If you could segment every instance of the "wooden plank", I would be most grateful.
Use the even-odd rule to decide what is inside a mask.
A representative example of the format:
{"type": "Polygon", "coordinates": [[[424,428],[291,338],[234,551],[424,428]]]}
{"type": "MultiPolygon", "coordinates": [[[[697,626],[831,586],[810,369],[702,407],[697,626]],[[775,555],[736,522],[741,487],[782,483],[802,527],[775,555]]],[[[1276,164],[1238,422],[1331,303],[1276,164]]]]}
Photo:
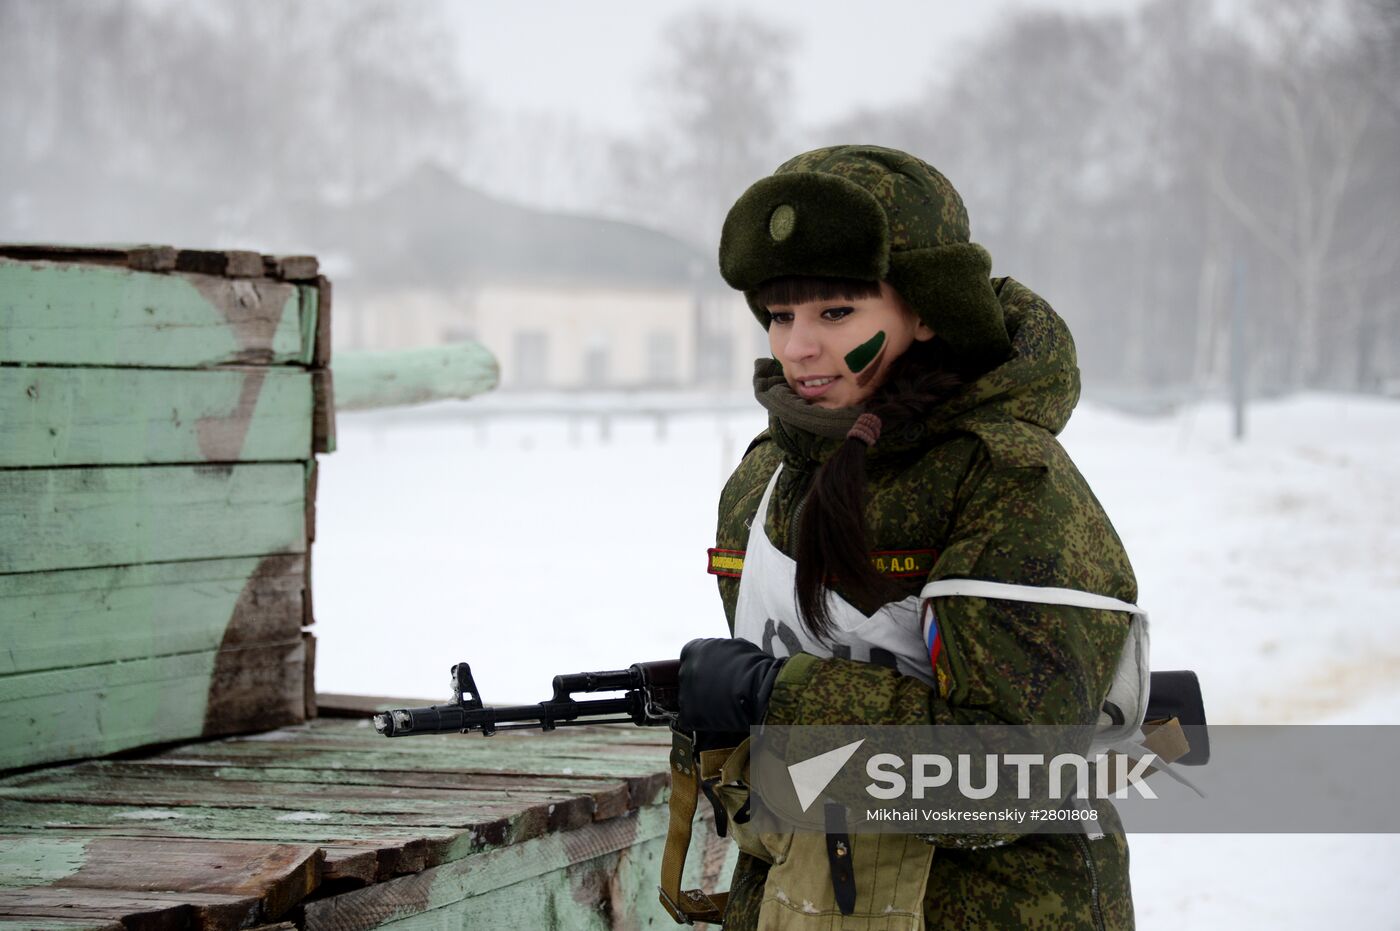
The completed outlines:
{"type": "Polygon", "coordinates": [[[228,646],[293,639],[299,635],[303,619],[304,555],[296,554],[234,559],[147,564],[105,568],[0,575],[0,613],[7,621],[6,650],[0,651],[0,675],[147,658],[157,655],[209,652],[228,646]]]}
{"type": "Polygon", "coordinates": [[[162,754],[161,759],[182,760],[218,759],[236,765],[283,765],[396,770],[410,768],[437,771],[457,768],[475,771],[559,776],[616,777],[640,776],[666,771],[666,746],[620,747],[605,744],[581,745],[512,746],[495,738],[454,738],[452,744],[436,743],[432,736],[391,739],[379,738],[379,744],[368,746],[329,740],[265,741],[232,740],[213,745],[186,746],[162,754]]]}
{"type": "Polygon", "coordinates": [[[4,798],[0,799],[0,814],[6,831],[19,829],[10,822],[12,807],[32,819],[63,823],[63,827],[91,832],[103,827],[114,828],[122,835],[153,835],[257,839],[286,843],[373,838],[383,835],[422,838],[428,835],[456,838],[469,836],[473,829],[502,819],[534,818],[540,827],[531,834],[543,833],[545,805],[530,809],[499,802],[481,802],[459,806],[455,812],[408,814],[400,812],[385,813],[365,810],[338,811],[321,806],[270,806],[252,803],[236,805],[205,804],[148,804],[141,802],[97,804],[4,798]]]}
{"type": "Polygon", "coordinates": [[[143,892],[39,887],[27,889],[0,889],[0,914],[41,918],[69,918],[119,920],[128,931],[235,931],[258,922],[261,908],[258,898],[207,893],[147,891],[143,892]]]}
{"type": "Polygon", "coordinates": [[[221,465],[0,470],[0,573],[37,571],[305,551],[306,544],[304,521],[305,469],[300,462],[221,465]]]}
{"type": "Polygon", "coordinates": [[[304,344],[297,284],[268,280],[231,279],[188,273],[155,274],[93,264],[22,261],[0,258],[0,362],[31,364],[172,367],[201,367],[230,364],[300,364],[311,355],[312,347],[304,344]]]}
{"type": "Polygon", "coordinates": [[[315,667],[316,637],[308,631],[302,634],[306,657],[306,669],[304,677],[304,688],[303,697],[305,718],[309,720],[317,717],[316,695],[314,673],[315,667]]]}
{"type": "Polygon", "coordinates": [[[177,250],[169,246],[142,246],[134,247],[128,251],[126,266],[137,271],[162,272],[171,271],[175,269],[177,258],[177,250]]]}
{"type": "Polygon", "coordinates": [[[317,328],[312,365],[317,368],[329,368],[331,364],[332,342],[331,324],[332,318],[332,286],[330,280],[324,276],[317,276],[316,284],[317,328]]]}
{"type": "Polygon", "coordinates": [[[301,338],[302,352],[297,360],[303,365],[311,365],[315,357],[315,342],[317,338],[320,314],[319,309],[319,293],[317,289],[308,284],[297,284],[299,322],[301,329],[301,338]]]}
{"type": "Polygon", "coordinates": [[[11,919],[0,915],[0,931],[126,931],[120,921],[100,919],[35,918],[11,919]]]}
{"type": "Polygon", "coordinates": [[[82,246],[51,244],[0,244],[0,257],[34,260],[80,262],[123,266],[141,271],[169,271],[175,269],[177,252],[173,247],[156,245],[108,246],[82,246]]]}
{"type": "Polygon", "coordinates": [[[251,645],[208,652],[155,657],[101,665],[0,677],[0,700],[8,711],[0,721],[0,769],[100,755],[144,745],[283,725],[303,720],[303,646],[300,639],[284,643],[251,645]]]}
{"type": "Polygon", "coordinates": [[[259,253],[242,250],[197,250],[183,249],[178,252],[176,259],[176,269],[181,271],[236,278],[249,278],[261,276],[264,270],[263,258],[259,253]]]}
{"type": "Polygon", "coordinates": [[[244,809],[275,814],[275,820],[329,823],[363,823],[364,817],[391,818],[394,825],[433,828],[469,827],[498,818],[517,819],[533,817],[542,831],[569,830],[596,820],[592,797],[559,789],[542,791],[401,787],[222,780],[92,778],[55,776],[43,784],[0,788],[0,796],[29,804],[52,803],[137,809],[244,809]]]}
{"type": "MultiPolygon", "coordinates": [[[[665,916],[654,896],[656,863],[664,846],[667,814],[663,806],[654,806],[631,816],[590,826],[567,834],[545,835],[522,844],[487,851],[408,876],[306,904],[304,927],[309,931],[368,931],[375,928],[451,927],[455,928],[556,927],[639,926],[665,916]],[[513,910],[498,900],[494,905],[486,897],[503,895],[516,904],[513,910]]],[[[687,859],[686,881],[701,882],[707,828],[703,820],[693,833],[691,854],[687,859]]]]}
{"type": "Polygon", "coordinates": [[[305,497],[304,524],[307,540],[307,551],[310,552],[310,543],[315,540],[315,508],[318,486],[318,465],[315,459],[311,458],[305,462],[305,497]]]}
{"type": "Polygon", "coordinates": [[[7,835],[0,838],[0,887],[48,887],[136,892],[208,893],[261,899],[263,919],[277,919],[318,887],[324,853],[314,845],[288,845],[191,838],[54,837],[39,835],[7,835]]]}
{"type": "Polygon", "coordinates": [[[313,398],[312,433],[312,451],[318,453],[329,453],[335,451],[335,402],[332,373],[330,369],[315,369],[311,370],[313,398]]]}
{"type": "MultiPolygon", "coordinates": [[[[384,753],[360,750],[349,751],[301,747],[286,751],[249,752],[249,747],[232,744],[218,744],[226,752],[218,755],[181,752],[168,758],[191,764],[206,760],[239,767],[278,767],[320,769],[335,768],[348,772],[373,773],[402,770],[412,766],[427,774],[445,776],[458,772],[502,775],[522,783],[531,778],[584,779],[616,778],[627,786],[627,800],[622,808],[633,809],[653,802],[663,794],[668,783],[664,749],[641,758],[604,753],[598,753],[544,758],[534,753],[444,759],[440,757],[422,758],[400,753],[384,753]]],[[[419,738],[400,742],[410,743],[419,738]]]]}
{"type": "Polygon", "coordinates": [[[355,410],[426,403],[433,400],[469,398],[495,387],[499,380],[499,368],[493,355],[477,342],[465,342],[443,346],[408,350],[347,352],[340,355],[336,364],[335,405],[338,410],[355,410]]]}
{"type": "Polygon", "coordinates": [[[311,544],[309,538],[306,548],[306,583],[303,593],[302,607],[303,605],[302,625],[308,627],[313,625],[315,620],[311,579],[311,544]]]}
{"type": "Polygon", "coordinates": [[[314,256],[304,255],[263,255],[263,271],[267,276],[288,280],[315,280],[319,273],[319,262],[314,256]]]}
{"type": "Polygon", "coordinates": [[[548,804],[551,829],[573,821],[604,820],[627,811],[628,789],[623,779],[526,777],[468,773],[428,774],[408,770],[349,773],[277,767],[249,767],[163,766],[99,761],[87,764],[13,775],[0,782],[0,796],[26,801],[69,801],[95,804],[198,805],[217,807],[246,807],[250,805],[333,811],[356,811],[368,801],[373,812],[421,812],[452,811],[452,806],[519,802],[519,810],[548,804]]]}
{"type": "Polygon", "coordinates": [[[6,442],[0,446],[0,467],[25,467],[292,460],[308,458],[312,446],[313,376],[302,369],[254,367],[191,370],[73,367],[0,367],[0,423],[5,424],[6,442]]]}
{"type": "MultiPolygon", "coordinates": [[[[638,728],[627,725],[605,725],[566,727],[548,733],[537,731],[503,731],[491,737],[450,733],[389,739],[375,733],[368,719],[357,721],[320,721],[309,724],[294,735],[257,735],[231,739],[217,749],[221,752],[263,752],[270,744],[295,746],[297,751],[332,751],[398,758],[406,752],[427,763],[439,760],[450,766],[473,760],[503,762],[519,758],[553,761],[588,759],[601,755],[632,760],[645,767],[659,760],[658,768],[665,769],[670,748],[669,733],[662,727],[638,728]]],[[[211,749],[200,745],[171,749],[171,757],[194,758],[211,749]]]]}
{"type": "Polygon", "coordinates": [[[348,843],[344,844],[328,844],[322,848],[325,858],[322,870],[322,881],[327,884],[336,883],[368,884],[376,881],[378,857],[375,849],[368,846],[359,846],[348,843]]]}
{"type": "Polygon", "coordinates": [[[199,736],[213,736],[274,728],[305,721],[304,678],[307,667],[304,642],[299,638],[288,642],[231,647],[226,646],[217,653],[205,711],[204,726],[199,736]]]}
{"type": "MultiPolygon", "coordinates": [[[[419,869],[435,851],[461,850],[455,856],[465,855],[474,849],[463,840],[481,828],[416,829],[378,822],[367,824],[341,819],[335,823],[278,822],[248,809],[232,809],[211,813],[209,809],[170,810],[48,804],[19,804],[0,799],[0,829],[16,833],[59,831],[84,837],[107,836],[169,838],[192,837],[274,843],[340,844],[361,843],[382,847],[392,859],[406,845],[421,844],[419,869]]],[[[438,857],[433,862],[444,862],[452,857],[438,857]]]]}
{"type": "Polygon", "coordinates": [[[67,798],[96,800],[111,797],[115,793],[165,791],[175,784],[203,799],[237,784],[248,795],[256,795],[255,784],[266,784],[265,793],[289,793],[287,797],[313,797],[324,788],[328,798],[376,798],[475,799],[494,802],[512,798],[520,800],[522,809],[547,805],[545,829],[556,829],[562,824],[612,818],[658,799],[660,791],[640,800],[633,792],[631,778],[530,776],[448,771],[311,769],[284,766],[164,765],[126,762],[94,761],[62,770],[16,775],[0,782],[0,791],[10,797],[30,800],[49,799],[53,792],[67,798]]]}
{"type": "MultiPolygon", "coordinates": [[[[168,765],[146,762],[92,761],[64,769],[63,775],[95,782],[118,780],[127,785],[133,778],[159,783],[172,778],[213,784],[227,781],[243,783],[295,784],[301,790],[312,786],[362,787],[360,791],[390,793],[401,788],[467,792],[485,799],[516,797],[533,804],[566,799],[589,799],[593,820],[605,820],[636,807],[626,778],[528,776],[468,772],[423,772],[416,770],[370,770],[320,769],[267,766],[249,767],[193,764],[168,765]]],[[[48,770],[38,773],[20,774],[0,781],[0,789],[36,786],[45,789],[53,771],[48,770]]],[[[641,804],[649,804],[657,800],[654,796],[641,804]]]]}

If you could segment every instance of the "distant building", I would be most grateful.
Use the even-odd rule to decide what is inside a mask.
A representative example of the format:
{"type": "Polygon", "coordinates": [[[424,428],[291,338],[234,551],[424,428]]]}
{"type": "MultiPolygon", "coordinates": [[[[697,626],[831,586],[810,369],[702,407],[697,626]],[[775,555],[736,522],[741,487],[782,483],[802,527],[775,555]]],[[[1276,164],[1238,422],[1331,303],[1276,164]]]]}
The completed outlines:
{"type": "Polygon", "coordinates": [[[348,207],[311,207],[308,218],[336,281],[336,346],[346,349],[396,349],[475,338],[493,351],[502,366],[501,390],[696,388],[745,390],[753,358],[767,347],[743,300],[719,279],[714,259],[675,237],[631,223],[596,217],[556,214],[505,203],[463,186],[444,170],[425,166],[379,197],[348,207]]]}

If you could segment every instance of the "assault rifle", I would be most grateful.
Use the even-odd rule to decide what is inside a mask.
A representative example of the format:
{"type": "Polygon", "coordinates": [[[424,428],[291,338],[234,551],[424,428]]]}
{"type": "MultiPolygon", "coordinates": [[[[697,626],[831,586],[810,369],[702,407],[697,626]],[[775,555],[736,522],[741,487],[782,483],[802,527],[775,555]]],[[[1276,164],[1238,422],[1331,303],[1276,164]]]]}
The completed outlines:
{"type": "Polygon", "coordinates": [[[377,732],[389,737],[423,734],[478,731],[487,736],[501,730],[540,728],[548,732],[558,727],[611,723],[631,723],[642,727],[674,724],[678,707],[678,659],[634,664],[623,670],[555,675],[552,699],[527,706],[484,706],[467,662],[459,663],[451,667],[453,699],[447,704],[419,708],[397,709],[375,714],[372,721],[377,732]],[[621,698],[578,700],[573,693],[618,692],[625,692],[621,698]]]}
{"type": "MultiPolygon", "coordinates": [[[[448,704],[385,711],[373,715],[373,725],[380,734],[389,737],[442,733],[478,731],[487,737],[499,730],[526,729],[554,730],[558,727],[627,722],[640,726],[675,725],[678,708],[678,659],[634,664],[623,670],[556,675],[553,680],[553,696],[547,701],[521,706],[484,706],[467,662],[458,663],[451,668],[453,698],[448,704]],[[622,697],[579,700],[574,693],[623,692],[622,697]]],[[[1194,671],[1161,671],[1151,673],[1146,718],[1148,722],[1175,718],[1183,725],[1206,725],[1200,686],[1194,671]]],[[[1209,749],[1203,726],[1189,752],[1176,762],[1186,765],[1201,765],[1208,761],[1209,749]]]]}

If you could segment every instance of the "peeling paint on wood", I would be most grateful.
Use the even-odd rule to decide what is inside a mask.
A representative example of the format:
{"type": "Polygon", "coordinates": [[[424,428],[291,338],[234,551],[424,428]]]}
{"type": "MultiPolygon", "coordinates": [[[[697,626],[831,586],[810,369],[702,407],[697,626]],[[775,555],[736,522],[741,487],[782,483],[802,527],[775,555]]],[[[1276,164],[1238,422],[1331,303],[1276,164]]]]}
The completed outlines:
{"type": "Polygon", "coordinates": [[[246,599],[257,603],[257,612],[244,612],[235,628],[237,644],[295,638],[301,629],[304,555],[293,554],[271,557],[147,564],[107,568],[0,575],[0,615],[13,623],[6,633],[5,649],[0,649],[0,675],[88,665],[154,656],[216,650],[224,640],[237,606],[246,599]]]}
{"type": "Polygon", "coordinates": [[[166,839],[99,837],[78,839],[13,835],[0,837],[0,864],[17,866],[0,873],[0,889],[43,885],[58,888],[143,892],[175,890],[260,898],[263,917],[278,918],[318,887],[324,853],[315,845],[284,845],[182,838],[166,839]],[[83,845],[75,853],[73,843],[83,845]]]}
{"type": "Polygon", "coordinates": [[[41,367],[0,367],[0,423],[5,425],[6,441],[0,448],[0,467],[24,467],[292,460],[308,458],[312,449],[313,375],[301,369],[260,367],[189,370],[41,367]]]}
{"type": "Polygon", "coordinates": [[[477,342],[466,342],[444,346],[410,350],[349,352],[340,354],[335,369],[335,403],[338,410],[356,410],[423,403],[436,400],[468,398],[496,387],[499,380],[499,367],[493,355],[477,342]]]}
{"type": "Polygon", "coordinates": [[[323,274],[316,278],[316,293],[317,325],[312,363],[315,368],[329,368],[331,364],[332,343],[331,332],[333,284],[323,274]]]}
{"type": "Polygon", "coordinates": [[[0,916],[0,931],[127,931],[119,921],[108,921],[100,919],[84,920],[80,919],[50,918],[7,919],[0,916]]]}
{"type": "Polygon", "coordinates": [[[306,543],[304,520],[305,469],[301,464],[263,464],[0,470],[0,573],[36,571],[304,551],[306,543]]]}
{"type": "Polygon", "coordinates": [[[312,419],[312,448],[314,452],[321,453],[333,452],[336,446],[335,427],[335,403],[332,373],[329,369],[317,369],[312,371],[313,410],[312,419]]]}
{"type": "Polygon", "coordinates": [[[297,284],[263,279],[232,279],[189,273],[157,274],[101,265],[0,259],[0,362],[64,365],[199,367],[227,364],[306,364],[315,350],[304,341],[297,284]]]}
{"type": "Polygon", "coordinates": [[[289,280],[313,280],[318,276],[319,262],[314,256],[300,255],[263,255],[263,270],[268,276],[289,280]]]}
{"type": "MultiPolygon", "coordinates": [[[[96,761],[0,778],[0,831],[45,843],[77,836],[87,843],[172,845],[181,837],[204,843],[234,841],[316,848],[325,858],[319,875],[325,897],[301,900],[304,929],[525,927],[559,929],[671,927],[654,893],[668,816],[664,792],[635,807],[618,806],[633,799],[629,780],[664,778],[667,748],[661,737],[641,729],[598,727],[557,734],[422,742],[421,758],[397,769],[373,768],[370,739],[356,721],[323,721],[153,754],[141,759],[96,761]],[[566,762],[589,755],[616,770],[591,778],[557,773],[556,746],[566,762]],[[227,759],[250,747],[263,747],[283,765],[227,759]],[[514,764],[508,774],[493,770],[501,758],[514,764]]],[[[686,882],[714,889],[732,866],[732,845],[712,837],[703,818],[695,826],[686,882]]],[[[122,906],[149,908],[171,927],[192,928],[219,915],[202,902],[200,914],[171,912],[170,901],[135,901],[116,888],[128,882],[119,877],[106,883],[122,906]]],[[[101,918],[90,900],[55,900],[73,875],[73,851],[66,862],[56,860],[35,912],[77,906],[85,917],[101,918]]],[[[262,896],[259,920],[273,921],[268,892],[255,889],[271,873],[248,865],[243,872],[251,885],[230,884],[207,892],[245,891],[262,896]]],[[[192,888],[203,874],[192,869],[186,879],[164,881],[178,888],[192,888]]],[[[97,874],[89,864],[85,880],[95,888],[97,874]]],[[[0,915],[11,906],[0,898],[0,915]]]]}
{"type": "Polygon", "coordinates": [[[181,249],[176,255],[176,270],[235,278],[246,278],[260,276],[263,272],[263,257],[257,252],[238,250],[215,251],[181,249]]]}
{"type": "Polygon", "coordinates": [[[303,720],[304,646],[299,636],[293,641],[174,655],[0,677],[0,700],[7,712],[0,720],[0,769],[105,754],[150,742],[188,739],[207,734],[272,727],[303,720]],[[209,695],[221,696],[211,706],[209,695]]]}
{"type": "Polygon", "coordinates": [[[232,931],[248,927],[260,920],[260,902],[253,897],[192,892],[134,892],[44,887],[24,890],[0,890],[0,914],[41,918],[67,918],[119,920],[128,931],[169,931],[173,929],[198,928],[202,931],[232,931]]]}

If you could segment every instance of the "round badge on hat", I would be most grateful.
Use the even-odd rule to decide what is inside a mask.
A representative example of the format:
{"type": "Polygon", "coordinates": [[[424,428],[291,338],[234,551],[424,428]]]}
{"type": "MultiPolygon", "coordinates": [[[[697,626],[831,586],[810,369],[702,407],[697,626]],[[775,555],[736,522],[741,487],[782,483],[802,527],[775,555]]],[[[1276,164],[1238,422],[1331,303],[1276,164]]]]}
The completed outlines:
{"type": "Polygon", "coordinates": [[[794,208],[788,204],[781,204],[774,209],[769,220],[769,234],[776,243],[787,239],[793,232],[795,225],[796,213],[794,208]]]}

